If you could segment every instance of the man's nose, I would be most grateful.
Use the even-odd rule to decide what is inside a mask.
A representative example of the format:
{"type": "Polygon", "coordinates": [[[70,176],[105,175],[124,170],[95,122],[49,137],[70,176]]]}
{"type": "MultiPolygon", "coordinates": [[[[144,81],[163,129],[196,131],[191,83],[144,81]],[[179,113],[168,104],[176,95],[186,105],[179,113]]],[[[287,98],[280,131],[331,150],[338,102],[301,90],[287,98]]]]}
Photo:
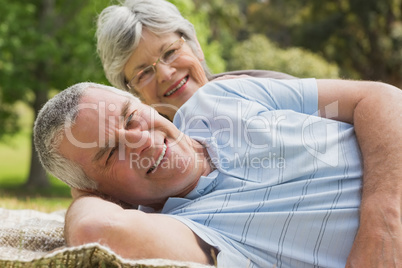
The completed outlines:
{"type": "Polygon", "coordinates": [[[134,152],[140,154],[142,151],[151,146],[152,142],[152,140],[151,133],[147,130],[142,130],[136,129],[134,130],[126,131],[122,138],[121,136],[119,142],[122,146],[123,143],[126,149],[130,152],[134,152]]]}
{"type": "Polygon", "coordinates": [[[157,66],[155,75],[158,82],[158,83],[162,83],[170,80],[176,71],[176,68],[172,67],[170,64],[166,64],[159,62],[157,66]]]}

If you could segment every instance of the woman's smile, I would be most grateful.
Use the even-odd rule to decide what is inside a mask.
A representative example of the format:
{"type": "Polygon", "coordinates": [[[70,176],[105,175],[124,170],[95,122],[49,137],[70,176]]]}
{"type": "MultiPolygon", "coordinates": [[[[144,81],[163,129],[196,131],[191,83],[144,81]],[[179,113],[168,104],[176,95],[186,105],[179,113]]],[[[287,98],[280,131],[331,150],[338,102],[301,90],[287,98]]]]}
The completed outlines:
{"type": "Polygon", "coordinates": [[[189,76],[187,76],[179,82],[178,81],[178,85],[174,86],[173,84],[173,89],[169,89],[164,95],[164,97],[169,97],[175,94],[176,95],[175,93],[179,94],[181,91],[185,90],[185,88],[189,78],[189,76]]]}

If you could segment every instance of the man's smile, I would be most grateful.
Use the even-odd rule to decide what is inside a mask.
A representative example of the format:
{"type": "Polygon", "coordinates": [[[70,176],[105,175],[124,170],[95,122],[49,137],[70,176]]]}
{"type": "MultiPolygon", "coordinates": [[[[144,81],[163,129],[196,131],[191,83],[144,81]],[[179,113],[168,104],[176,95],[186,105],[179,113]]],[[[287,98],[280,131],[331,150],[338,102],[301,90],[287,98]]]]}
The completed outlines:
{"type": "Polygon", "coordinates": [[[147,174],[148,174],[155,170],[161,162],[163,158],[165,155],[167,147],[167,146],[164,142],[163,146],[162,151],[155,163],[147,172],[147,174]]]}

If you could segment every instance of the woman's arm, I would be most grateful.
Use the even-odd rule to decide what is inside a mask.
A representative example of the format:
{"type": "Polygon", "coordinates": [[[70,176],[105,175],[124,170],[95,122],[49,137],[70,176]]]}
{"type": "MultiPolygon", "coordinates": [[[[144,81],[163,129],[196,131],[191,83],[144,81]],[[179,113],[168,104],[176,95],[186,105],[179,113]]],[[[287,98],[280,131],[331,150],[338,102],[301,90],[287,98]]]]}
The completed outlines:
{"type": "Polygon", "coordinates": [[[356,134],[363,158],[363,186],[360,216],[360,226],[351,252],[348,259],[347,267],[400,267],[402,263],[402,227],[401,223],[402,199],[402,92],[397,88],[383,83],[333,80],[317,80],[320,116],[329,117],[354,124],[356,134]]]}

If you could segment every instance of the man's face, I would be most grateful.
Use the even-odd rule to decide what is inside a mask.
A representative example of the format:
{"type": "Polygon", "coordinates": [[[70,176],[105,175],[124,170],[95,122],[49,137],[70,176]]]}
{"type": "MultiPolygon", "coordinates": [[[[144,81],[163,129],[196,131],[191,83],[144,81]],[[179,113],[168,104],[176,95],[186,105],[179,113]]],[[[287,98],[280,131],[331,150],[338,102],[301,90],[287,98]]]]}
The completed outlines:
{"type": "Polygon", "coordinates": [[[102,89],[89,88],[81,100],[78,115],[75,123],[71,129],[67,128],[59,150],[63,156],[79,164],[87,175],[99,184],[98,191],[115,198],[131,204],[159,207],[171,196],[184,196],[195,187],[201,175],[205,175],[205,164],[202,146],[184,135],[169,121],[160,115],[152,108],[139,102],[135,98],[122,95],[102,89]]]}

